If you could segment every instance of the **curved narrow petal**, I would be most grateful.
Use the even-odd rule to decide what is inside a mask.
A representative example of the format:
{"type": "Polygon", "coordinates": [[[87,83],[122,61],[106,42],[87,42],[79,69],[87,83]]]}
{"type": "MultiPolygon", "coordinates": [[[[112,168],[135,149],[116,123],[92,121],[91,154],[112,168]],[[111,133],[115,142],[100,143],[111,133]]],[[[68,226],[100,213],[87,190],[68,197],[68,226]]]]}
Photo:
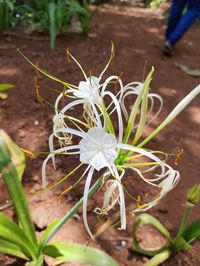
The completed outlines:
{"type": "Polygon", "coordinates": [[[60,133],[67,133],[72,134],[78,136],[82,138],[84,137],[86,133],[83,131],[79,131],[74,129],[68,128],[58,128],[60,129],[56,129],[53,134],[59,139],[65,139],[65,137],[60,137],[55,134],[60,133]]]}
{"type": "Polygon", "coordinates": [[[122,142],[123,134],[123,123],[121,111],[119,103],[117,99],[114,95],[114,94],[108,91],[106,91],[102,94],[102,98],[103,97],[107,95],[110,96],[116,108],[118,119],[118,142],[120,143],[122,142]]]}
{"type": "Polygon", "coordinates": [[[113,166],[113,170],[116,176],[117,181],[116,179],[116,181],[118,186],[119,191],[119,195],[120,211],[121,223],[121,227],[118,229],[125,230],[126,228],[126,213],[125,200],[124,195],[123,188],[121,184],[121,180],[123,175],[118,176],[120,175],[119,174],[115,166],[113,166]]]}
{"type": "Polygon", "coordinates": [[[91,232],[88,224],[87,217],[87,209],[88,195],[91,182],[94,171],[94,169],[91,165],[90,167],[91,167],[89,171],[88,175],[86,179],[84,190],[83,201],[83,222],[86,229],[86,230],[92,239],[94,239],[94,237],[91,232]]]}
{"type": "MultiPolygon", "coordinates": [[[[79,145],[72,145],[74,146],[69,146],[55,150],[54,153],[55,154],[49,154],[45,160],[44,161],[42,165],[42,180],[43,186],[45,189],[46,185],[46,165],[49,160],[50,159],[57,154],[65,152],[70,150],[74,150],[78,149],[79,150],[79,145]]],[[[72,153],[74,154],[78,154],[81,152],[79,151],[76,152],[72,153]]]]}
{"type": "Polygon", "coordinates": [[[133,146],[126,144],[117,144],[117,146],[120,150],[121,149],[132,151],[143,155],[153,160],[154,161],[156,161],[160,166],[162,171],[161,172],[161,176],[165,171],[165,165],[158,157],[151,153],[141,148],[137,148],[133,146]]]}
{"type": "Polygon", "coordinates": [[[93,103],[91,106],[93,110],[96,120],[97,124],[96,126],[99,128],[102,128],[102,123],[100,117],[100,115],[97,110],[95,105],[93,103]]]}

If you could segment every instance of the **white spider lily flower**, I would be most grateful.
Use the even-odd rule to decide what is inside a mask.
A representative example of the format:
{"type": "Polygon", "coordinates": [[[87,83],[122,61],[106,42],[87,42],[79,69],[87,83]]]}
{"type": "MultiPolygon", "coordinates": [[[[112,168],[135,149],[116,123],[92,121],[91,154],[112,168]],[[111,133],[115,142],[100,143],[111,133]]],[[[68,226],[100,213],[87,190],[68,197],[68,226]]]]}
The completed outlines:
{"type": "Polygon", "coordinates": [[[153,154],[143,149],[137,148],[130,145],[119,142],[113,134],[105,132],[105,129],[102,127],[95,127],[90,129],[86,132],[75,130],[68,128],[64,128],[58,129],[55,133],[50,136],[51,140],[56,134],[56,137],[60,136],[60,133],[66,133],[71,134],[77,136],[81,138],[77,145],[70,145],[53,151],[53,154],[48,155],[46,159],[43,164],[42,170],[43,184],[45,187],[46,177],[46,165],[49,159],[54,157],[57,154],[70,151],[70,155],[73,154],[80,154],[80,162],[88,165],[88,166],[84,173],[87,174],[85,185],[83,200],[83,219],[85,227],[91,237],[93,237],[88,225],[87,218],[87,208],[88,194],[93,174],[95,169],[98,171],[104,168],[106,168],[115,179],[111,187],[108,187],[108,191],[105,195],[104,204],[109,204],[106,207],[106,211],[110,210],[118,201],[120,206],[120,210],[121,224],[120,229],[126,229],[126,215],[125,200],[123,188],[121,181],[123,175],[118,173],[118,167],[115,163],[121,149],[125,152],[130,151],[140,154],[152,160],[161,167],[161,174],[164,178],[165,174],[166,176],[164,163],[157,157],[153,154]],[[112,196],[114,199],[113,201],[110,206],[110,199],[112,196]],[[114,193],[117,196],[113,196],[114,193]],[[110,194],[110,196],[106,195],[110,194]]]}
{"type": "MultiPolygon", "coordinates": [[[[124,188],[122,184],[122,178],[125,172],[123,166],[119,162],[120,156],[127,154],[125,153],[137,154],[154,162],[154,165],[160,168],[160,174],[155,176],[152,180],[142,179],[151,185],[155,185],[158,180],[168,179],[170,174],[168,170],[166,172],[166,165],[156,156],[152,153],[142,148],[135,147],[135,146],[123,143],[123,120],[119,101],[114,94],[106,90],[104,85],[101,96],[102,98],[109,97],[113,105],[113,110],[115,110],[118,120],[118,139],[114,132],[107,132],[106,128],[107,117],[102,116],[103,122],[100,118],[96,104],[91,104],[91,108],[93,109],[96,122],[95,126],[89,129],[84,130],[78,127],[78,130],[72,129],[65,126],[61,128],[54,128],[54,132],[49,139],[51,154],[47,157],[43,164],[42,177],[43,175],[43,183],[45,186],[46,174],[46,164],[50,158],[54,158],[55,155],[61,152],[67,152],[66,155],[70,150],[70,154],[79,154],[81,163],[88,165],[83,175],[87,175],[85,185],[83,199],[83,221],[86,229],[90,236],[93,237],[88,225],[87,218],[87,207],[88,195],[93,174],[95,170],[99,171],[104,168],[113,178],[110,181],[104,196],[103,208],[95,211],[102,214],[107,214],[118,202],[120,207],[120,215],[121,225],[119,229],[126,229],[126,208],[125,203],[124,188]],[[80,141],[75,145],[69,145],[58,150],[54,150],[53,140],[55,136],[59,140],[64,140],[66,135],[67,134],[74,135],[80,137],[80,141]]],[[[84,99],[77,99],[66,105],[57,116],[65,114],[73,106],[80,104],[82,104],[84,99]]]]}

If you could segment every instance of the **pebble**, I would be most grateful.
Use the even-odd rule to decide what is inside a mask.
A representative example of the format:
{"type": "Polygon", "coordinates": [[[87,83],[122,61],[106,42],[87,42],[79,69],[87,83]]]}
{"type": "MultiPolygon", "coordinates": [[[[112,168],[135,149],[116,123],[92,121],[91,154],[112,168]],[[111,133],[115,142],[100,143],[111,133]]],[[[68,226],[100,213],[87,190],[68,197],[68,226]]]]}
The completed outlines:
{"type": "Polygon", "coordinates": [[[31,214],[33,222],[37,227],[38,228],[42,230],[46,228],[48,225],[49,224],[48,217],[49,216],[48,213],[44,207],[38,207],[33,210],[31,214]]]}
{"type": "Polygon", "coordinates": [[[37,120],[35,120],[34,123],[35,126],[38,126],[39,125],[39,121],[37,120]]]}
{"type": "Polygon", "coordinates": [[[40,179],[40,177],[36,175],[34,176],[33,177],[33,181],[36,182],[40,179]]]}
{"type": "Polygon", "coordinates": [[[124,248],[123,247],[126,245],[126,241],[122,240],[124,241],[121,241],[114,244],[116,245],[114,245],[116,250],[120,250],[124,248]]]}

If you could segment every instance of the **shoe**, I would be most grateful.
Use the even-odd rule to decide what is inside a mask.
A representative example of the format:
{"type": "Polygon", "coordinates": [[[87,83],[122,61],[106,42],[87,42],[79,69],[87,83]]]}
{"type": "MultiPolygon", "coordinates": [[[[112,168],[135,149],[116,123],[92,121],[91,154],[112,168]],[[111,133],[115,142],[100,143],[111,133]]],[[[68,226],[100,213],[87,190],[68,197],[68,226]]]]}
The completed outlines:
{"type": "Polygon", "coordinates": [[[163,54],[168,57],[172,57],[174,54],[173,46],[167,41],[164,43],[163,54]]]}

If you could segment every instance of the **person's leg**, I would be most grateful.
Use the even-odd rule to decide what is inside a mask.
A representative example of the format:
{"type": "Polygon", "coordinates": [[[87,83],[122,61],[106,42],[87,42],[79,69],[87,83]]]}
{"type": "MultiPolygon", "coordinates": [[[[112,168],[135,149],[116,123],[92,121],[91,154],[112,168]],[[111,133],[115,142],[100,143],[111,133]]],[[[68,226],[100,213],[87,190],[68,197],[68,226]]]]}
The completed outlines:
{"type": "Polygon", "coordinates": [[[182,13],[188,2],[188,0],[172,0],[172,3],[169,16],[167,28],[166,33],[166,41],[170,35],[175,29],[179,22],[182,16],[182,13]]]}
{"type": "Polygon", "coordinates": [[[170,34],[166,40],[170,45],[174,46],[180,39],[185,33],[194,23],[196,20],[199,15],[200,17],[200,9],[194,8],[189,5],[188,8],[187,12],[184,15],[179,22],[174,31],[170,34]]]}

